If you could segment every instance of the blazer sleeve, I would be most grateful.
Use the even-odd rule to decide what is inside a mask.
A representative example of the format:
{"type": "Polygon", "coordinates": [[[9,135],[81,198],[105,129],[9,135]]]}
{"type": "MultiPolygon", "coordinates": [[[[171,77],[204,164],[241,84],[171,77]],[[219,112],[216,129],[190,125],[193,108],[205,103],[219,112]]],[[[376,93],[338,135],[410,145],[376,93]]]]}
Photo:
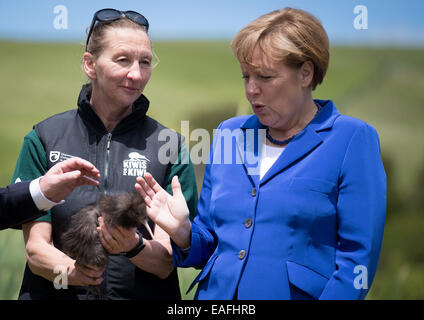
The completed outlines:
{"type": "MultiPolygon", "coordinates": [[[[15,168],[11,183],[15,183],[21,181],[33,180],[43,175],[47,172],[47,162],[45,150],[34,129],[25,136],[21,150],[15,168]]],[[[40,215],[24,222],[29,222],[33,220],[40,221],[46,221],[50,222],[50,211],[42,211],[40,215]]],[[[18,224],[12,227],[19,229],[22,224],[18,224]]]]}
{"type": "Polygon", "coordinates": [[[0,230],[19,225],[37,218],[44,214],[38,210],[31,196],[29,189],[30,180],[11,185],[5,188],[0,188],[0,230]]]}
{"type": "Polygon", "coordinates": [[[370,287],[376,272],[383,237],[386,209],[386,177],[380,154],[380,147],[378,135],[374,128],[365,123],[356,130],[348,146],[342,166],[339,178],[339,194],[337,202],[338,244],[336,248],[336,270],[329,280],[319,299],[364,299],[370,287]]]}

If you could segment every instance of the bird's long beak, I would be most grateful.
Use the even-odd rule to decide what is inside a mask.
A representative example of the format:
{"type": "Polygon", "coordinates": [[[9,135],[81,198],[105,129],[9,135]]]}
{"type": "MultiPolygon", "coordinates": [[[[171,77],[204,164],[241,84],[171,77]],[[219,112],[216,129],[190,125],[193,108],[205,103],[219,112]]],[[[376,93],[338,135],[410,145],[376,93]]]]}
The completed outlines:
{"type": "Polygon", "coordinates": [[[143,224],[151,236],[153,240],[154,238],[154,237],[151,229],[149,225],[148,224],[147,220],[145,220],[144,219],[143,224]]]}

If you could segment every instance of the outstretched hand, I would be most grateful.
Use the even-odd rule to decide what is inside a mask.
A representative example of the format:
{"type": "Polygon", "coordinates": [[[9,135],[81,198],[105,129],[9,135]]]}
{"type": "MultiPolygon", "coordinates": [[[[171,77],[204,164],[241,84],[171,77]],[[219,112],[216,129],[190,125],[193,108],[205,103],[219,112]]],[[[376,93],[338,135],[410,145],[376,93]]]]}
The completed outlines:
{"type": "Polygon", "coordinates": [[[146,173],[143,178],[138,176],[135,186],[136,191],[142,196],[146,204],[146,210],[147,214],[152,221],[168,233],[175,243],[182,248],[190,247],[191,231],[191,223],[189,219],[189,210],[185,199],[177,176],[174,176],[171,183],[173,195],[171,195],[158,184],[151,174],[146,173]]]}
{"type": "Polygon", "coordinates": [[[74,157],[58,163],[51,168],[39,181],[41,190],[48,199],[54,202],[59,202],[65,198],[77,187],[84,185],[98,186],[99,182],[95,180],[100,178],[99,170],[92,164],[88,161],[77,157],[74,157]]]}

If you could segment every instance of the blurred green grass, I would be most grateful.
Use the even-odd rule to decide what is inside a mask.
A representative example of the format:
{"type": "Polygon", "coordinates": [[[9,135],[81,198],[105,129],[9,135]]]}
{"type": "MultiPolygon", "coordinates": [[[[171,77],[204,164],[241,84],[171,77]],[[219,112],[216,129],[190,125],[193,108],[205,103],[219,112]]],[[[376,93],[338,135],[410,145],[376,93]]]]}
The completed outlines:
{"type": "MultiPolygon", "coordinates": [[[[361,119],[373,125],[379,133],[383,155],[390,159],[393,168],[387,176],[397,189],[403,204],[395,210],[389,210],[379,268],[368,299],[424,299],[424,247],[421,236],[424,225],[423,210],[415,207],[409,202],[416,189],[417,173],[424,167],[424,128],[422,124],[424,119],[424,50],[409,49],[336,47],[332,49],[329,70],[323,84],[314,93],[315,98],[332,99],[341,112],[361,119]]],[[[51,115],[76,107],[76,101],[81,85],[87,80],[81,69],[82,46],[78,44],[53,44],[0,42],[0,185],[5,187],[10,181],[16,160],[25,134],[31,130],[33,125],[51,115]]],[[[239,66],[230,49],[229,41],[216,42],[154,42],[154,49],[160,60],[144,93],[152,101],[148,114],[168,126],[180,132],[180,121],[196,119],[196,126],[202,126],[198,119],[204,118],[205,122],[215,115],[215,122],[234,113],[250,112],[245,97],[239,66]]],[[[13,230],[0,231],[0,299],[16,299],[20,286],[24,264],[24,249],[21,231],[13,230]]],[[[181,290],[185,299],[192,299],[195,289],[188,296],[184,294],[198,270],[179,270],[181,290]]],[[[202,173],[201,168],[196,171],[201,183],[202,173]]]]}

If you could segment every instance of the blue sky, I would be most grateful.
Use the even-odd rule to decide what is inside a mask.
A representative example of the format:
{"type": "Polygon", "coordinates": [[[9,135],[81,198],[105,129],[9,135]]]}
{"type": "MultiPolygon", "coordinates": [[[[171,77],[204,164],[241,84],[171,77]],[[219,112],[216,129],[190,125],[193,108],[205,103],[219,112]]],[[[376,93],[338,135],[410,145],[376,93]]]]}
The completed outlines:
{"type": "Polygon", "coordinates": [[[146,16],[151,24],[150,33],[152,40],[170,40],[193,39],[199,40],[222,39],[231,39],[239,29],[262,14],[288,6],[304,9],[314,14],[321,20],[329,35],[332,44],[367,45],[417,46],[424,47],[424,0],[300,0],[296,1],[254,0],[225,0],[208,1],[196,0],[179,1],[159,0],[155,1],[131,0],[114,1],[108,0],[15,0],[13,1],[0,1],[0,38],[18,41],[38,41],[83,42],[85,37],[85,29],[89,26],[93,13],[99,9],[109,7],[124,10],[135,10],[146,16]],[[355,30],[353,22],[357,15],[353,11],[358,4],[366,6],[368,13],[368,30],[355,30]],[[65,6],[67,11],[67,29],[55,29],[54,22],[58,15],[54,13],[54,8],[59,5],[65,6]]]}

